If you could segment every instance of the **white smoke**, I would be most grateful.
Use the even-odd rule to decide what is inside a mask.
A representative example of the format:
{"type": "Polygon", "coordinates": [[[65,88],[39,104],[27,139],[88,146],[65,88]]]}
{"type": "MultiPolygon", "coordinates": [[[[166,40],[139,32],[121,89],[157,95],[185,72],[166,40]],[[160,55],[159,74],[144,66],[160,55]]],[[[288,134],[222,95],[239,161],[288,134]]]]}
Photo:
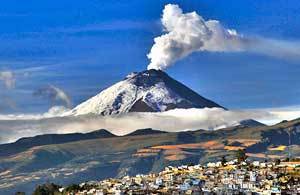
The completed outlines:
{"type": "Polygon", "coordinates": [[[295,59],[300,60],[300,44],[284,41],[268,39],[256,37],[246,37],[237,33],[237,31],[233,29],[226,29],[218,20],[205,20],[195,12],[187,13],[183,13],[182,9],[177,5],[169,4],[165,6],[161,20],[163,26],[166,33],[154,39],[154,44],[151,49],[149,54],[147,56],[150,60],[150,64],[148,65],[148,69],[158,69],[162,70],[167,68],[178,60],[183,58],[194,52],[200,51],[221,52],[243,52],[243,51],[256,53],[273,57],[287,59],[291,60],[295,59]]]}
{"type": "Polygon", "coordinates": [[[15,83],[16,81],[14,73],[11,71],[3,71],[1,72],[0,73],[0,79],[4,84],[7,89],[11,89],[15,87],[15,83]]]}
{"type": "Polygon", "coordinates": [[[242,37],[234,30],[226,29],[216,20],[211,20],[205,21],[201,16],[194,12],[184,14],[178,5],[167,4],[164,9],[161,21],[167,33],[154,39],[155,43],[147,57],[152,61],[148,66],[148,69],[164,69],[181,58],[185,57],[193,52],[206,50],[211,51],[229,51],[236,50],[238,51],[243,49],[241,42],[242,37]]]}
{"type": "Polygon", "coordinates": [[[34,92],[34,95],[40,97],[48,98],[49,99],[53,102],[60,101],[63,103],[69,108],[73,105],[72,104],[70,97],[61,89],[57,87],[52,85],[48,85],[48,86],[41,88],[34,92]]]}

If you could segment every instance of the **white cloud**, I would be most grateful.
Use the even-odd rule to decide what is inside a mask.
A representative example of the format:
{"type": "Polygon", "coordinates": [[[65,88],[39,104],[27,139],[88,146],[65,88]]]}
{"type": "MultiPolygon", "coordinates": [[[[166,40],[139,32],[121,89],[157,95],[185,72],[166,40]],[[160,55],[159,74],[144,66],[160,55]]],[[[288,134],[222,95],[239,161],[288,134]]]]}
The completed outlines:
{"type": "Polygon", "coordinates": [[[169,4],[165,6],[161,20],[163,26],[165,31],[165,34],[155,38],[154,43],[147,57],[150,59],[150,64],[148,65],[148,69],[165,69],[179,60],[194,52],[204,51],[217,52],[250,52],[264,55],[289,60],[300,60],[300,45],[298,41],[290,42],[286,41],[262,38],[263,37],[246,37],[238,33],[233,29],[227,29],[218,20],[206,20],[195,12],[187,13],[183,13],[182,9],[177,5],[169,4]]]}
{"type": "Polygon", "coordinates": [[[109,130],[113,133],[119,135],[123,135],[131,132],[137,129],[144,128],[151,128],[174,132],[175,131],[193,130],[200,129],[206,129],[211,130],[238,124],[239,121],[251,118],[268,124],[273,124],[285,120],[290,120],[299,117],[300,109],[273,109],[251,110],[232,110],[230,111],[219,108],[189,109],[177,109],[159,113],[130,113],[118,116],[99,116],[93,115],[71,116],[64,116],[65,109],[62,107],[55,107],[46,113],[38,115],[0,115],[0,134],[1,142],[11,142],[21,137],[49,133],[61,133],[82,132],[86,132],[103,128],[109,130]]]}
{"type": "Polygon", "coordinates": [[[0,73],[0,79],[4,84],[7,89],[11,89],[15,87],[15,83],[16,81],[14,73],[11,71],[3,71],[1,72],[0,73]]]}
{"type": "Polygon", "coordinates": [[[61,89],[57,87],[52,85],[47,85],[49,86],[43,87],[35,91],[34,94],[36,96],[50,99],[52,102],[59,101],[63,102],[69,109],[72,105],[71,98],[61,89]]]}

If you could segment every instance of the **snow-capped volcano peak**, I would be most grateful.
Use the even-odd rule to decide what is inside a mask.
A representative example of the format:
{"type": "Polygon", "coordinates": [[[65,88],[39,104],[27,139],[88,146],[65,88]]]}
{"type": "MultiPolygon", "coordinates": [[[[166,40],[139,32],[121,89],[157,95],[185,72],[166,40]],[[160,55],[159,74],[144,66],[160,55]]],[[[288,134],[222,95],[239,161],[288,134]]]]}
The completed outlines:
{"type": "Polygon", "coordinates": [[[221,107],[221,106],[209,100],[204,98],[184,85],[168,76],[164,71],[151,69],[141,72],[130,73],[125,79],[104,90],[97,95],[82,103],[70,111],[72,115],[91,114],[89,113],[107,115],[131,112],[159,112],[177,108],[188,108],[221,107]]]}

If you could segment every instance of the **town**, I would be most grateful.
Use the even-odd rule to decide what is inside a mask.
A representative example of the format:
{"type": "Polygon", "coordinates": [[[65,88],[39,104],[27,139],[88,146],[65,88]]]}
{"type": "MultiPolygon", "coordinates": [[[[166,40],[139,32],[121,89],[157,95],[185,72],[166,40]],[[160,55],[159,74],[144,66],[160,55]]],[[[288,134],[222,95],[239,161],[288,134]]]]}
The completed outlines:
{"type": "Polygon", "coordinates": [[[82,183],[78,185],[72,185],[65,187],[57,187],[61,194],[94,194],[98,195],[111,194],[213,194],[280,194],[284,193],[291,194],[296,194],[300,192],[300,161],[282,161],[278,160],[270,162],[249,161],[245,160],[241,161],[237,159],[226,162],[224,157],[220,162],[211,162],[204,165],[185,165],[177,167],[169,166],[159,173],[156,174],[138,175],[132,177],[126,176],[119,179],[108,179],[101,181],[93,181],[82,183]]]}

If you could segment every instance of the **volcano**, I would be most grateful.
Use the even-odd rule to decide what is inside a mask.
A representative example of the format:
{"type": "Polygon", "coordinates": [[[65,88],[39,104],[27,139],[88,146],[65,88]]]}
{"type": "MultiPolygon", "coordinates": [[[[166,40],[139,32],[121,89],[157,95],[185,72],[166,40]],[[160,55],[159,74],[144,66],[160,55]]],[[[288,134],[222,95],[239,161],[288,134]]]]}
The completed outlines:
{"type": "Polygon", "coordinates": [[[151,69],[144,71],[131,73],[123,80],[104,90],[95,96],[80,104],[71,111],[71,115],[95,114],[106,115],[112,115],[133,112],[160,112],[178,108],[206,108],[218,107],[223,108],[223,107],[212,101],[201,96],[186,86],[172,78],[166,73],[160,70],[151,69]]]}

